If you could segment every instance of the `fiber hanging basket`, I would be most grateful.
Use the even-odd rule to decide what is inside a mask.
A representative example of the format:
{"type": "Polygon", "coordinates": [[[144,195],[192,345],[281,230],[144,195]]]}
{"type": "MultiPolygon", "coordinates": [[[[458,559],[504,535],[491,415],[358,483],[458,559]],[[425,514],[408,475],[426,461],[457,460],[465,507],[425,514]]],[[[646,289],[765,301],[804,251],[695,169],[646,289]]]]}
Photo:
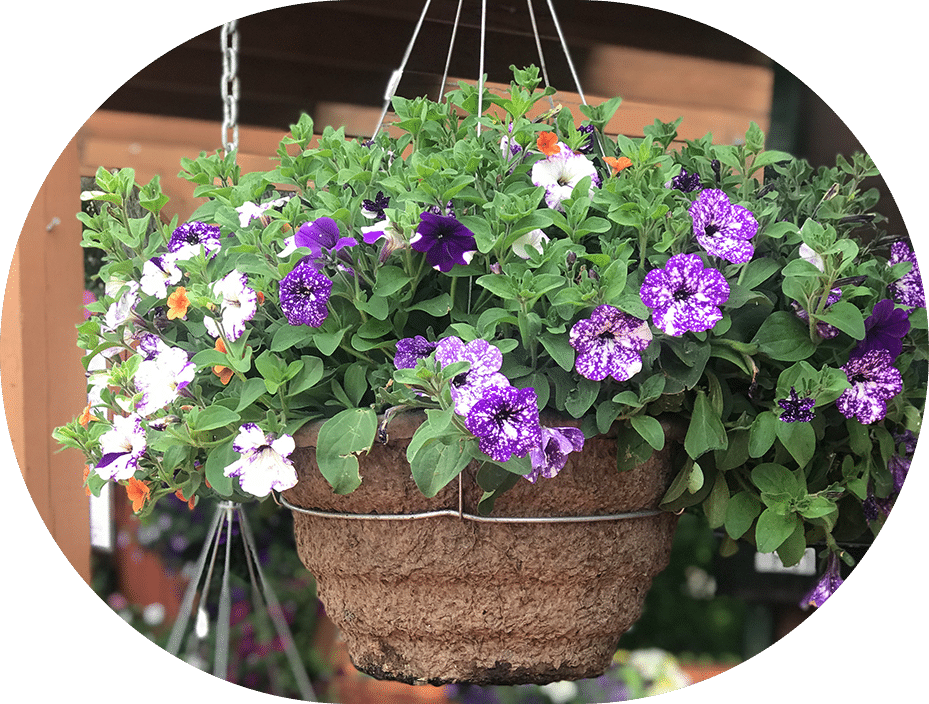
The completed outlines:
{"type": "Polygon", "coordinates": [[[297,435],[297,450],[292,457],[298,472],[299,484],[282,495],[294,510],[296,541],[301,559],[318,580],[318,592],[328,615],[344,634],[354,666],[373,677],[415,684],[475,683],[484,684],[542,683],[599,676],[611,662],[619,638],[638,618],[653,577],[667,565],[677,516],[655,510],[673,477],[672,454],[681,445],[667,426],[668,444],[647,462],[627,472],[617,472],[615,439],[604,435],[587,440],[582,453],[573,453],[557,477],[532,484],[523,480],[497,498],[493,517],[621,516],[610,520],[550,522],[488,522],[473,520],[482,491],[474,480],[473,466],[463,472],[459,505],[459,485],[455,481],[430,500],[422,495],[411,478],[404,451],[419,420],[414,415],[392,420],[389,441],[377,444],[360,461],[364,482],[352,495],[337,496],[319,472],[314,458],[316,425],[297,435]],[[352,514],[408,514],[446,510],[446,515],[418,518],[364,519],[317,515],[299,509],[352,514]]]}

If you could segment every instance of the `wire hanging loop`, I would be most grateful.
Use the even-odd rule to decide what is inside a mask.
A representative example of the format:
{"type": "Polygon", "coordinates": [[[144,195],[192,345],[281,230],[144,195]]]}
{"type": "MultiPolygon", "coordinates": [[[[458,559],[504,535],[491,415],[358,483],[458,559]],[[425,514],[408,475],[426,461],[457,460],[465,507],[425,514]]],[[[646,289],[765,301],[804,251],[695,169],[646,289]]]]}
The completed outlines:
{"type": "Polygon", "coordinates": [[[223,67],[221,85],[221,91],[223,106],[222,145],[227,154],[238,152],[239,131],[238,122],[238,103],[240,94],[238,72],[239,36],[237,19],[223,24],[221,31],[221,46],[223,67]]]}

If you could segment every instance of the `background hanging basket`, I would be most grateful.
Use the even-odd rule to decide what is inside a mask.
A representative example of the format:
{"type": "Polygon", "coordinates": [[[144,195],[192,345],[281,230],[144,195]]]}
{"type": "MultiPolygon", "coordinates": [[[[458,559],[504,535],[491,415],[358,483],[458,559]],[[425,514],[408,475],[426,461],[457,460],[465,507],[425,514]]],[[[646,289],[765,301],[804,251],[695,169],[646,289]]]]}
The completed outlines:
{"type": "MultiPolygon", "coordinates": [[[[667,565],[677,516],[665,512],[612,521],[556,523],[488,523],[447,516],[409,520],[365,520],[314,516],[294,510],[295,532],[300,558],[317,579],[319,593],[328,615],[344,633],[354,665],[373,677],[413,683],[448,683],[505,684],[536,683],[599,676],[610,663],[619,637],[638,619],[651,579],[667,565]]],[[[669,443],[649,461],[628,472],[617,472],[615,440],[605,435],[586,440],[583,453],[574,453],[557,477],[533,485],[523,480],[497,498],[493,516],[590,516],[656,509],[673,476],[672,455],[677,449],[673,428],[666,427],[669,443]]],[[[298,435],[294,460],[300,482],[283,495],[295,507],[359,514],[396,514],[459,508],[459,485],[455,481],[430,500],[422,495],[411,478],[404,451],[419,420],[414,415],[393,420],[387,444],[376,444],[361,461],[362,486],[347,497],[336,495],[318,470],[314,457],[315,426],[298,435]]],[[[476,514],[481,492],[470,466],[462,476],[462,506],[465,513],[476,514]]]]}

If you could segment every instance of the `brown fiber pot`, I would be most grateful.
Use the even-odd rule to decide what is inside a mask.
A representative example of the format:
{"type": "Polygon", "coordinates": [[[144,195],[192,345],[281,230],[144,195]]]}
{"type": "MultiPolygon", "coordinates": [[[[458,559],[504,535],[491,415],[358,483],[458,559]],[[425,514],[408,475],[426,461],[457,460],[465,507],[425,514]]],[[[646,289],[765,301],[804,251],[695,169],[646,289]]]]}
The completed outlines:
{"type": "MultiPolygon", "coordinates": [[[[619,638],[638,618],[653,577],[667,565],[677,516],[666,514],[603,522],[561,523],[482,523],[446,516],[413,520],[363,520],[312,516],[294,510],[296,542],[301,559],[317,579],[319,595],[329,616],[345,637],[354,666],[375,678],[418,684],[472,683],[479,684],[539,683],[599,676],[611,662],[619,638]]],[[[647,462],[628,472],[616,471],[615,441],[605,435],[587,439],[583,453],[572,453],[566,467],[554,478],[531,484],[523,480],[498,498],[493,516],[600,515],[656,508],[672,478],[671,454],[680,446],[668,427],[669,442],[647,462]]],[[[296,434],[297,449],[292,456],[300,481],[283,495],[293,506],[345,513],[406,513],[459,508],[459,488],[456,480],[430,500],[421,495],[411,477],[404,450],[421,418],[413,414],[390,421],[388,442],[378,443],[360,461],[362,486],[348,496],[335,495],[315,464],[316,424],[296,434]]],[[[474,480],[474,467],[468,467],[462,481],[464,512],[474,513],[482,492],[474,480]]]]}

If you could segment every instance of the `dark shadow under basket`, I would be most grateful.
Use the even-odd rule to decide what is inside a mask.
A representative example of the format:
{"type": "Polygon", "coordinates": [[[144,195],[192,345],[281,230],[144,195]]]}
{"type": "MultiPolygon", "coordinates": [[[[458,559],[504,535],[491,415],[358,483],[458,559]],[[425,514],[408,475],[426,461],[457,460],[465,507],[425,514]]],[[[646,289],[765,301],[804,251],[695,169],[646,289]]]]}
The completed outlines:
{"type": "MultiPolygon", "coordinates": [[[[316,578],[326,613],[344,634],[354,666],[371,676],[416,684],[506,684],[539,683],[599,676],[610,665],[619,637],[637,620],[653,577],[667,565],[677,516],[654,511],[672,479],[673,429],[666,428],[669,444],[645,463],[627,472],[617,472],[615,441],[606,435],[587,439],[583,452],[570,454],[567,466],[554,479],[519,483],[499,497],[492,515],[514,517],[581,516],[643,512],[620,520],[542,523],[481,522],[459,518],[459,483],[455,481],[430,500],[421,495],[411,477],[404,451],[421,417],[413,414],[390,421],[390,439],[360,459],[362,486],[348,496],[335,495],[315,463],[316,424],[296,434],[297,449],[292,456],[300,481],[282,496],[294,509],[296,542],[301,559],[316,578]],[[299,508],[354,514],[404,514],[450,509],[456,514],[410,520],[363,520],[305,514],[299,508]]],[[[461,477],[461,509],[473,515],[482,494],[470,466],[461,477]]]]}

